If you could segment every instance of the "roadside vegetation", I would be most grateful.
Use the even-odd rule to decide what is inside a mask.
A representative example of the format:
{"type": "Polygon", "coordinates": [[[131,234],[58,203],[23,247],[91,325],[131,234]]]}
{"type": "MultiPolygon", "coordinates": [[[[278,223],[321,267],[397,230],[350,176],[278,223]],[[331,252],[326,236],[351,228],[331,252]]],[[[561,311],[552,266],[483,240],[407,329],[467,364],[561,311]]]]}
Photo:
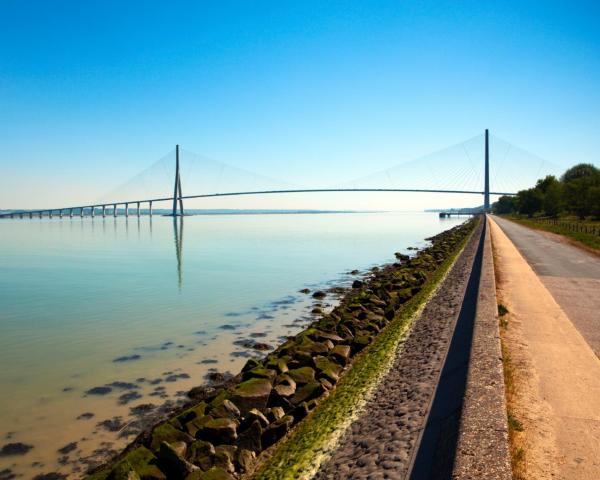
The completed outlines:
{"type": "Polygon", "coordinates": [[[502,196],[493,206],[493,212],[498,215],[503,215],[525,225],[566,236],[596,250],[600,250],[600,169],[590,164],[579,164],[567,170],[559,179],[551,175],[537,181],[536,185],[529,189],[519,191],[516,196],[502,196]]]}

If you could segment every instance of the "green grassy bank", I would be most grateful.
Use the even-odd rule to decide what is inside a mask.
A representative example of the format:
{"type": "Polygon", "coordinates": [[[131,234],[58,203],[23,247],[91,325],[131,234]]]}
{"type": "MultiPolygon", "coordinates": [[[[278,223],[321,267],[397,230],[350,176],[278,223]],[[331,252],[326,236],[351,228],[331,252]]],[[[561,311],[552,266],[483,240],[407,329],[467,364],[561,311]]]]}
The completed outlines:
{"type": "Polygon", "coordinates": [[[513,221],[532,228],[546,231],[562,235],[600,252],[600,221],[588,220],[580,220],[575,217],[570,216],[554,218],[528,217],[512,214],[502,216],[513,221]]]}

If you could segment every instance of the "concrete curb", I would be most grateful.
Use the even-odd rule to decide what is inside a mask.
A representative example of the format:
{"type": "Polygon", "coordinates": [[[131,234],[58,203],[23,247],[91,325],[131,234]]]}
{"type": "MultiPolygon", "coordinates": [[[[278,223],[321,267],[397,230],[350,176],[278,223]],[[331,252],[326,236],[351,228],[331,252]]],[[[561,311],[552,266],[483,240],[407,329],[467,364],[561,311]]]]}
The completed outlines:
{"type": "Polygon", "coordinates": [[[512,480],[506,412],[505,389],[499,331],[495,282],[490,230],[489,225],[485,232],[482,270],[477,301],[476,314],[466,389],[460,424],[456,454],[451,478],[463,480],[472,479],[512,480]]]}

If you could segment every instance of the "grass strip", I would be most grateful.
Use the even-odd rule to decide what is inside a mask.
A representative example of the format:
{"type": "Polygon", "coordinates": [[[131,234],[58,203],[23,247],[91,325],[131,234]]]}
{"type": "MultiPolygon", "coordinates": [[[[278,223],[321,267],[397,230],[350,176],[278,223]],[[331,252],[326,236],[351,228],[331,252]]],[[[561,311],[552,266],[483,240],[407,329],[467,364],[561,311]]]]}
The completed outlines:
{"type": "Polygon", "coordinates": [[[420,292],[407,302],[393,320],[375,339],[372,344],[356,357],[351,367],[345,374],[332,392],[282,443],[274,453],[257,471],[252,478],[256,480],[287,480],[306,479],[313,476],[350,423],[361,411],[380,380],[393,364],[398,348],[408,328],[434,293],[475,231],[480,221],[473,223],[473,228],[449,256],[429,277],[420,292]]]}
{"type": "MultiPolygon", "coordinates": [[[[518,223],[535,229],[542,230],[568,237],[596,251],[600,252],[600,236],[590,233],[586,233],[577,231],[573,231],[568,228],[550,223],[539,221],[534,218],[526,218],[515,215],[506,215],[507,218],[518,223]]],[[[583,225],[598,225],[598,222],[579,222],[583,225]]],[[[573,224],[578,223],[571,220],[564,220],[573,224]]]]}

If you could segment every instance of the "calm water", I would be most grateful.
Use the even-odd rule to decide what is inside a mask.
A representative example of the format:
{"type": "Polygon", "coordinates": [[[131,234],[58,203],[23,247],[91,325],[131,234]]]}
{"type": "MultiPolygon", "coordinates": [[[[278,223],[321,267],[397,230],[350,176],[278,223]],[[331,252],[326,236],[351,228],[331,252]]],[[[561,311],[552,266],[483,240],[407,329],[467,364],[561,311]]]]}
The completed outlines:
{"type": "MultiPolygon", "coordinates": [[[[0,469],[9,468],[28,477],[57,470],[77,477],[81,471],[134,438],[135,430],[130,408],[145,402],[156,406],[181,400],[182,391],[204,382],[209,369],[236,372],[254,351],[232,342],[252,338],[276,346],[284,335],[294,334],[310,320],[313,298],[297,292],[302,288],[322,288],[350,283],[349,269],[365,269],[394,259],[393,253],[426,243],[422,240],[463,220],[439,220],[435,213],[355,213],[349,214],[227,215],[186,217],[182,224],[167,217],[0,220],[0,446],[14,441],[34,445],[26,455],[0,457],[0,469]],[[117,382],[106,395],[85,394],[89,389],[117,382]],[[56,450],[77,441],[71,452],[63,454],[56,450]],[[115,423],[98,425],[109,418],[115,423]]],[[[330,294],[325,303],[331,306],[336,301],[330,294]]]]}

